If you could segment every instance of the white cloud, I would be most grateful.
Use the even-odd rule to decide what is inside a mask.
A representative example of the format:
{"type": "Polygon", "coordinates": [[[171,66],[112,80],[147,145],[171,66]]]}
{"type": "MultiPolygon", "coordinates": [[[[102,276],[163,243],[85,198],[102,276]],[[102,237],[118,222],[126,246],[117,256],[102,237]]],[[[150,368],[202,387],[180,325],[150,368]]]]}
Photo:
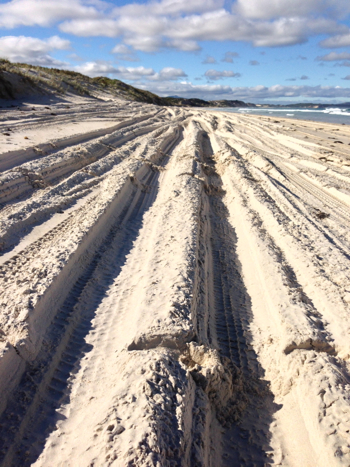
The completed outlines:
{"type": "MultiPolygon", "coordinates": [[[[259,47],[285,46],[304,43],[309,37],[325,34],[334,36],[322,42],[323,45],[336,47],[349,42],[349,28],[338,21],[350,12],[350,0],[237,0],[230,12],[225,6],[228,2],[224,0],[149,0],[144,3],[133,3],[115,8],[113,3],[93,0],[12,0],[0,5],[0,27],[8,28],[39,25],[45,27],[56,24],[62,32],[84,37],[94,36],[117,37],[126,45],[144,52],[153,52],[166,48],[192,52],[201,50],[199,41],[244,41],[259,47]]],[[[223,61],[231,63],[235,56],[234,52],[228,52],[223,61]]],[[[125,54],[123,59],[131,59],[133,55],[125,54]]]]}
{"type": "Polygon", "coordinates": [[[94,36],[113,37],[121,36],[123,34],[124,30],[118,26],[118,24],[115,20],[106,18],[101,18],[97,19],[94,18],[90,19],[76,19],[64,22],[58,27],[61,31],[66,33],[84,37],[94,36]]]}
{"type": "Polygon", "coordinates": [[[325,48],[337,48],[350,46],[350,33],[345,34],[341,35],[336,35],[320,42],[320,45],[325,48]]]}
{"type": "Polygon", "coordinates": [[[209,55],[207,55],[205,59],[202,62],[202,64],[216,64],[217,62],[215,58],[209,55]]]}
{"type": "Polygon", "coordinates": [[[188,39],[189,40],[178,39],[174,39],[169,41],[164,41],[163,46],[166,47],[188,52],[193,52],[202,50],[201,46],[198,45],[196,41],[188,39]]]}
{"type": "MultiPolygon", "coordinates": [[[[58,1],[52,0],[14,0],[0,5],[0,27],[7,29],[22,26],[32,26],[37,25],[46,27],[63,20],[76,18],[83,19],[96,17],[100,17],[101,13],[93,6],[84,5],[82,1],[76,0],[62,0],[58,1]]],[[[102,2],[96,2],[101,8],[102,2]]]]}
{"type": "Polygon", "coordinates": [[[350,5],[348,0],[274,0],[237,0],[237,2],[233,9],[234,11],[238,11],[242,16],[253,19],[269,19],[281,17],[292,18],[303,16],[309,16],[324,15],[332,17],[343,18],[350,12],[350,5]]]}
{"type": "Polygon", "coordinates": [[[2,58],[6,58],[14,62],[19,62],[24,63],[28,62],[35,65],[50,66],[56,66],[58,67],[67,65],[67,63],[56,60],[48,54],[56,50],[66,50],[70,48],[70,41],[62,39],[58,36],[54,36],[47,39],[43,40],[37,38],[21,36],[5,36],[0,38],[0,53],[2,58]]]}
{"type": "Polygon", "coordinates": [[[170,67],[167,67],[162,69],[159,73],[155,73],[154,75],[149,77],[149,79],[153,80],[164,81],[169,81],[178,80],[176,79],[187,77],[187,74],[181,69],[174,68],[170,67]]]}
{"type": "Polygon", "coordinates": [[[134,50],[131,49],[124,44],[117,44],[112,50],[111,52],[115,54],[119,60],[128,61],[132,62],[139,61],[139,59],[136,55],[134,50]]]}
{"type": "MultiPolygon", "coordinates": [[[[13,0],[0,6],[1,26],[9,28],[22,25],[35,25],[46,26],[57,24],[61,31],[83,37],[95,36],[112,37],[120,37],[124,43],[138,50],[146,52],[154,52],[162,48],[173,48],[185,51],[197,51],[201,49],[198,42],[206,40],[221,41],[245,41],[257,46],[283,46],[304,43],[311,37],[319,34],[340,35],[349,33],[349,28],[336,21],[337,15],[341,11],[350,11],[349,0],[293,0],[239,0],[231,12],[225,9],[225,0],[154,0],[143,3],[133,3],[113,9],[113,4],[95,1],[79,0],[63,0],[59,2],[52,0],[13,0]]],[[[227,55],[224,61],[230,62],[234,55],[227,55]]]]}
{"type": "Polygon", "coordinates": [[[138,67],[115,67],[112,63],[104,61],[95,61],[93,62],[87,62],[81,65],[75,67],[75,70],[83,74],[85,74],[91,77],[110,75],[116,76],[120,79],[130,81],[136,81],[141,79],[141,78],[153,76],[155,75],[155,71],[151,68],[146,68],[142,66],[138,67]]]}
{"type": "Polygon", "coordinates": [[[226,78],[230,78],[239,77],[242,75],[239,73],[235,73],[232,71],[225,70],[223,71],[219,71],[211,69],[209,70],[207,70],[204,75],[210,80],[216,80],[226,78]]]}
{"type": "Polygon", "coordinates": [[[51,36],[47,41],[48,46],[52,49],[62,50],[66,50],[70,49],[71,45],[70,41],[65,39],[63,39],[58,36],[51,36]]]}
{"type": "Polygon", "coordinates": [[[170,82],[178,80],[178,79],[187,77],[187,74],[181,69],[169,67],[166,67],[157,72],[152,68],[146,68],[142,66],[136,67],[115,66],[112,62],[102,61],[87,62],[83,64],[76,66],[75,70],[83,74],[85,74],[91,77],[102,76],[108,75],[128,82],[137,82],[141,80],[145,82],[156,82],[154,81],[163,82],[170,82]]]}
{"type": "Polygon", "coordinates": [[[114,14],[117,16],[141,17],[146,15],[161,16],[178,16],[184,14],[195,13],[199,13],[216,10],[222,8],[225,2],[224,0],[163,0],[161,1],[153,1],[143,4],[134,3],[120,7],[114,9],[114,14]]]}
{"type": "Polygon", "coordinates": [[[321,61],[332,61],[349,60],[350,58],[350,53],[346,52],[338,53],[334,52],[330,52],[329,54],[322,56],[318,56],[316,59],[316,60],[321,61]]]}
{"type": "Polygon", "coordinates": [[[220,10],[200,15],[194,15],[169,21],[165,33],[170,37],[200,41],[214,40],[215,41],[244,41],[249,42],[256,46],[282,46],[302,43],[307,41],[308,37],[324,33],[330,34],[345,28],[341,26],[332,20],[320,18],[305,18],[301,17],[291,18],[279,18],[273,21],[251,21],[231,14],[225,10],[220,10]]]}
{"type": "Polygon", "coordinates": [[[239,54],[235,52],[226,52],[223,59],[220,61],[228,63],[233,63],[233,58],[235,58],[239,57],[239,54]]]}

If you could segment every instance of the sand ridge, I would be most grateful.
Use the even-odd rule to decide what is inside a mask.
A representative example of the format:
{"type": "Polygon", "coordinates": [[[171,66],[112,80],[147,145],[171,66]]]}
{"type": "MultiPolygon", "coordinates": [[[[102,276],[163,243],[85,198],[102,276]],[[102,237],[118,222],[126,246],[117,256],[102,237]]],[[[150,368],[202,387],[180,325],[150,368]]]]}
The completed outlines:
{"type": "Polygon", "coordinates": [[[345,126],[180,108],[168,108],[116,100],[105,102],[84,99],[66,104],[59,103],[27,112],[8,108],[0,122],[1,130],[11,129],[1,142],[0,231],[1,332],[0,337],[0,463],[4,466],[234,466],[269,465],[326,467],[350,465],[349,280],[350,129],[345,126]],[[31,139],[19,143],[25,132],[31,139]]]}

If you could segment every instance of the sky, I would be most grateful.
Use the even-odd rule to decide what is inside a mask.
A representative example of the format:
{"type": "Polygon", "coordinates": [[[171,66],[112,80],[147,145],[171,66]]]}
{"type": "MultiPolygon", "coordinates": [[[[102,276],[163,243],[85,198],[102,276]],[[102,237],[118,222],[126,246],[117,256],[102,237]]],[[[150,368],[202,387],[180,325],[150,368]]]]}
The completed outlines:
{"type": "Polygon", "coordinates": [[[90,76],[106,76],[119,79],[138,88],[149,90],[161,96],[195,97],[210,100],[225,99],[259,103],[310,102],[350,102],[350,0],[141,0],[133,2],[125,0],[108,1],[92,0],[0,0],[0,57],[16,62],[74,70],[90,76]]]}

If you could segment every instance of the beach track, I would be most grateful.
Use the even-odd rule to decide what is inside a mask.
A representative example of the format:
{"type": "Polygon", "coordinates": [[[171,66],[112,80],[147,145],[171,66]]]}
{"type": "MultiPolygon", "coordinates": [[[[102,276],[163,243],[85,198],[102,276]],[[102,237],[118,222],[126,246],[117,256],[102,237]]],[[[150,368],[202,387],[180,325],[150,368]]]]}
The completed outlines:
{"type": "Polygon", "coordinates": [[[34,146],[11,147],[0,156],[0,287],[0,466],[66,466],[228,467],[276,465],[322,467],[350,465],[350,313],[350,130],[347,126],[179,108],[168,108],[120,101],[51,107],[50,117],[37,110],[35,119],[8,110],[0,122],[3,134],[11,122],[11,131],[33,133],[38,128],[47,127],[47,136],[34,146]],[[90,121],[87,132],[80,129],[57,140],[50,137],[51,129],[90,121]]]}

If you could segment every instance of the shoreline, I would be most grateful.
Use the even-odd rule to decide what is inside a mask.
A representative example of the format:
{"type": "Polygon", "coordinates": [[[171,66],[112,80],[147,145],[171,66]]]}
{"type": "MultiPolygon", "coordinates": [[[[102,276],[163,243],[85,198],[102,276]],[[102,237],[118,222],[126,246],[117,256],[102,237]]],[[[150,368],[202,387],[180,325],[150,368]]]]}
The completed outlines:
{"type": "MultiPolygon", "coordinates": [[[[218,111],[241,114],[245,115],[262,116],[273,118],[283,118],[289,120],[291,119],[299,121],[309,121],[317,123],[326,123],[338,125],[350,125],[350,113],[346,112],[337,114],[329,112],[317,111],[310,109],[273,109],[275,108],[267,109],[247,109],[243,108],[238,110],[229,110],[225,108],[221,108],[223,109],[218,111]],[[302,113],[311,114],[310,118],[302,117],[302,113]],[[281,112],[289,112],[290,114],[281,116],[281,112]],[[256,112],[261,112],[261,114],[256,115],[256,112]]],[[[216,110],[208,108],[208,110],[216,110]]]]}

